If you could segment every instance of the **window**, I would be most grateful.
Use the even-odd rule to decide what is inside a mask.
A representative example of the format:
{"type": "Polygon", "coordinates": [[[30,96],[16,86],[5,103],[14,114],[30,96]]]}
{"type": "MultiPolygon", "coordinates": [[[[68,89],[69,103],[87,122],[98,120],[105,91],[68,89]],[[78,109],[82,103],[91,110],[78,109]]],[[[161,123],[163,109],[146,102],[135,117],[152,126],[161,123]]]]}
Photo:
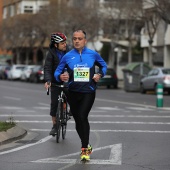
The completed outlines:
{"type": "Polygon", "coordinates": [[[15,13],[14,9],[14,5],[11,5],[9,8],[9,15],[10,17],[14,16],[14,11],[15,13]]]}
{"type": "Polygon", "coordinates": [[[6,19],[7,17],[7,7],[4,7],[3,10],[3,19],[6,19]]]}
{"type": "Polygon", "coordinates": [[[33,6],[24,6],[24,13],[33,13],[33,6]]]}

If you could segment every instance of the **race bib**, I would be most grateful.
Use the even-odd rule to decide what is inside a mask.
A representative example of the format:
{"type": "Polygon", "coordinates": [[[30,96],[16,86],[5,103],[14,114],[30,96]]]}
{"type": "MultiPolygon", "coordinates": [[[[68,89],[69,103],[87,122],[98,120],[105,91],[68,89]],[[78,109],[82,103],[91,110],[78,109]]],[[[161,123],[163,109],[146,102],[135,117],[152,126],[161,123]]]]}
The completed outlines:
{"type": "Polygon", "coordinates": [[[74,81],[77,82],[89,82],[90,76],[90,68],[86,67],[82,67],[78,68],[74,68],[74,81]]]}

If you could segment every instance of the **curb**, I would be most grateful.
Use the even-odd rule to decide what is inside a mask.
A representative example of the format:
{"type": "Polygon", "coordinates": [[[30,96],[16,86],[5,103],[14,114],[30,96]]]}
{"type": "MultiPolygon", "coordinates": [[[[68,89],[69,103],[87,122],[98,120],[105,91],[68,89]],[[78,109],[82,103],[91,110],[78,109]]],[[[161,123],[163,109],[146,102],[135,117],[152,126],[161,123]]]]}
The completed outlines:
{"type": "Polygon", "coordinates": [[[6,131],[0,132],[0,145],[8,144],[9,143],[22,138],[27,134],[27,131],[24,129],[18,126],[16,126],[6,131]]]}

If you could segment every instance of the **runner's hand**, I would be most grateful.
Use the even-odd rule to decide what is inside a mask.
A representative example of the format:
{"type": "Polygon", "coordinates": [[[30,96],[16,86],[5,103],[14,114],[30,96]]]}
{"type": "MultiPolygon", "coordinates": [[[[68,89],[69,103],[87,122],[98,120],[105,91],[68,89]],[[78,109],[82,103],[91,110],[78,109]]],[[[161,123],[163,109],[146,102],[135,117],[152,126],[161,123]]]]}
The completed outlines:
{"type": "Polygon", "coordinates": [[[100,80],[101,76],[100,74],[94,74],[93,78],[92,79],[96,82],[98,82],[100,80]]]}
{"type": "Polygon", "coordinates": [[[69,77],[69,75],[64,73],[60,75],[60,80],[66,82],[64,81],[68,81],[69,77]]]}

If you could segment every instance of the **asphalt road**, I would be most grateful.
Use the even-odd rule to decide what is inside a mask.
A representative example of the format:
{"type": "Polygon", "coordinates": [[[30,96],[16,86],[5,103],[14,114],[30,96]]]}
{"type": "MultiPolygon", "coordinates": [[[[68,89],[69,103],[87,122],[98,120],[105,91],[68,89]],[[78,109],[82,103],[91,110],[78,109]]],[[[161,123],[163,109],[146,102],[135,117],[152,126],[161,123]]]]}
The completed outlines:
{"type": "Polygon", "coordinates": [[[76,132],[73,118],[69,120],[66,139],[57,144],[54,138],[48,135],[51,128],[51,119],[49,115],[49,107],[50,101],[49,96],[47,96],[42,84],[33,84],[20,82],[4,81],[0,81],[0,120],[6,120],[10,117],[13,117],[15,122],[20,126],[28,130],[28,135],[24,138],[7,145],[0,146],[0,170],[58,170],[63,170],[67,169],[72,170],[114,170],[170,170],[170,156],[169,152],[170,148],[170,103],[169,105],[170,96],[164,94],[164,108],[156,108],[156,95],[152,94],[128,93],[121,89],[107,89],[100,87],[97,91],[95,102],[89,117],[91,128],[90,142],[94,148],[94,152],[92,153],[90,162],[85,164],[80,162],[79,156],[80,152],[80,141],[76,132]]]}

